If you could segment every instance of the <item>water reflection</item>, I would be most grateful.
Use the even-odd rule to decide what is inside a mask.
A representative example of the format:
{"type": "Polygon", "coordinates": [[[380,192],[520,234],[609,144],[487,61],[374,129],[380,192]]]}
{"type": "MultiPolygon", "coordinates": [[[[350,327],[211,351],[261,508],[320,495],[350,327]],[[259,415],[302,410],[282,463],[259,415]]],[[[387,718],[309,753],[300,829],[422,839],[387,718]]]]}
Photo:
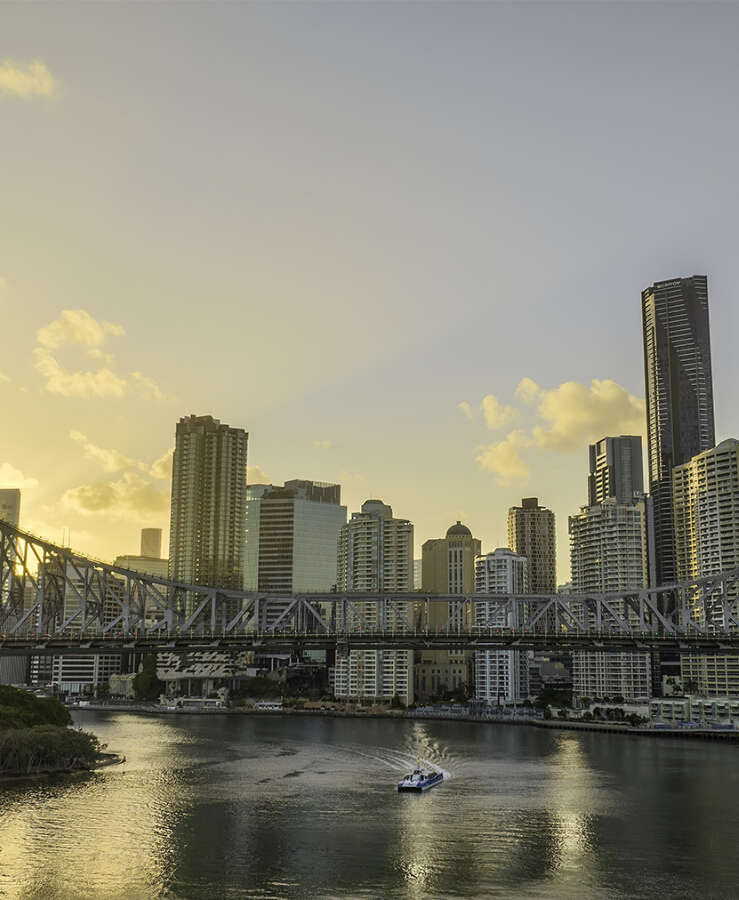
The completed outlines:
{"type": "Polygon", "coordinates": [[[84,723],[129,758],[125,767],[88,776],[7,787],[0,794],[0,894],[12,897],[66,898],[363,897],[487,896],[566,897],[619,896],[733,896],[738,870],[734,850],[739,833],[733,800],[737,777],[734,747],[455,723],[371,720],[199,717],[152,719],[84,713],[84,723]],[[419,757],[445,770],[451,778],[424,795],[398,795],[394,782],[419,757]]]}

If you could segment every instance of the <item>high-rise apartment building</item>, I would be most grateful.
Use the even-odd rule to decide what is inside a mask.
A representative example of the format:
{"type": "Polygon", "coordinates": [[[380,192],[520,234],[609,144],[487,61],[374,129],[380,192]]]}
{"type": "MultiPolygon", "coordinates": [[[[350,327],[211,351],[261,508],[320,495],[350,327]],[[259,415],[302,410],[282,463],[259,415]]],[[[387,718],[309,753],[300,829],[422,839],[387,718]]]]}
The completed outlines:
{"type": "MultiPolygon", "coordinates": [[[[0,660],[0,684],[20,684],[27,681],[28,669],[28,659],[21,657],[2,656],[0,660]]],[[[7,489],[0,489],[0,519],[18,528],[20,518],[20,505],[21,495],[19,489],[11,488],[7,489]]],[[[13,596],[9,593],[15,589],[13,578],[7,578],[7,573],[2,571],[0,581],[0,602],[6,602],[13,596]]],[[[6,628],[17,624],[17,619],[13,617],[6,622],[6,628]]]]}
{"type": "MultiPolygon", "coordinates": [[[[192,415],[181,419],[177,425],[173,466],[169,566],[170,577],[183,582],[241,590],[243,574],[242,562],[244,521],[246,497],[247,431],[220,423],[212,417],[192,415]]],[[[186,598],[186,609],[192,601],[186,598]]]]}
{"type": "MultiPolygon", "coordinates": [[[[422,548],[422,570],[420,587],[424,593],[469,595],[475,591],[475,560],[481,551],[480,541],[474,538],[468,528],[459,521],[447,530],[445,538],[425,541],[422,548]]],[[[417,698],[424,699],[461,689],[467,694],[472,684],[472,653],[468,651],[424,650],[415,652],[414,669],[414,685],[417,698]]],[[[432,629],[440,629],[457,624],[465,627],[470,624],[464,617],[465,604],[435,602],[430,604],[428,625],[432,629]]]]}
{"type": "MultiPolygon", "coordinates": [[[[688,462],[673,469],[673,493],[677,576],[679,580],[691,580],[739,568],[739,440],[727,439],[714,448],[696,455],[688,462]]],[[[690,654],[681,656],[681,674],[685,683],[691,685],[692,689],[709,696],[739,697],[739,656],[707,656],[690,654]]],[[[711,629],[732,628],[732,623],[724,620],[717,604],[713,616],[706,620],[702,615],[700,624],[711,629]]],[[[731,590],[732,599],[736,599],[737,590],[735,586],[731,590]]]]}
{"type": "Polygon", "coordinates": [[[556,590],[556,550],[555,517],[553,512],[547,508],[539,505],[538,498],[522,498],[521,506],[510,508],[508,512],[508,546],[515,553],[527,558],[528,590],[534,594],[553,594],[556,590]]]}
{"type": "MultiPolygon", "coordinates": [[[[341,529],[338,544],[337,588],[339,592],[411,592],[413,585],[413,525],[408,519],[393,518],[392,508],[379,500],[367,500],[341,529]]],[[[413,703],[413,651],[351,651],[345,658],[337,657],[334,676],[334,693],[339,698],[388,702],[397,694],[405,705],[413,703]]],[[[359,604],[363,622],[347,621],[346,628],[361,627],[407,628],[412,619],[412,599],[389,602],[383,611],[374,603],[359,604]]]]}
{"type": "MultiPolygon", "coordinates": [[[[627,503],[620,503],[614,498],[607,498],[602,503],[581,508],[579,513],[569,518],[569,527],[573,594],[606,593],[645,588],[648,583],[648,521],[646,500],[642,497],[627,503]]],[[[573,693],[579,697],[600,698],[618,696],[632,702],[649,700],[651,686],[651,659],[649,653],[590,652],[578,651],[573,653],[573,693]]],[[[626,614],[624,601],[613,600],[612,604],[621,615],[626,614]]]]}
{"type": "MultiPolygon", "coordinates": [[[[475,693],[478,700],[493,705],[520,702],[528,698],[528,662],[526,652],[505,650],[501,651],[476,651],[475,656],[475,693]]],[[[520,594],[529,592],[527,559],[507,548],[499,548],[492,552],[478,557],[475,563],[475,585],[477,593],[520,594]]],[[[509,621],[498,605],[482,600],[475,603],[475,625],[481,628],[494,627],[515,627],[516,623],[509,621]]]]}
{"type": "Polygon", "coordinates": [[[656,560],[655,575],[657,585],[672,583],[676,577],[672,484],[672,469],[715,445],[707,277],[695,275],[656,283],[642,292],[642,308],[647,424],[649,489],[653,498],[656,560]]]}
{"type": "Polygon", "coordinates": [[[636,494],[644,494],[642,445],[640,436],[620,436],[618,437],[605,437],[589,447],[590,473],[588,483],[588,505],[593,506],[603,502],[609,498],[614,498],[620,503],[630,503],[636,494]]]}

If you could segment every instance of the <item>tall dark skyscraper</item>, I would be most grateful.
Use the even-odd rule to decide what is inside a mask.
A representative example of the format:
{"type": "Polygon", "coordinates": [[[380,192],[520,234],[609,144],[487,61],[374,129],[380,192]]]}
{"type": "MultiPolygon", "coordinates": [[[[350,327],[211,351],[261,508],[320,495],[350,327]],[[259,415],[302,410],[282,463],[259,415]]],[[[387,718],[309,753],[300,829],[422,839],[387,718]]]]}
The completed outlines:
{"type": "Polygon", "coordinates": [[[642,292],[642,307],[646,397],[649,484],[654,506],[654,517],[657,584],[671,583],[676,578],[673,501],[672,496],[672,469],[715,445],[715,438],[708,305],[707,277],[697,276],[658,282],[642,292]]]}
{"type": "Polygon", "coordinates": [[[593,506],[601,503],[610,498],[616,499],[618,503],[630,503],[634,498],[635,493],[643,494],[643,466],[641,436],[622,436],[616,437],[605,437],[589,447],[590,473],[588,483],[588,505],[593,506]]]}

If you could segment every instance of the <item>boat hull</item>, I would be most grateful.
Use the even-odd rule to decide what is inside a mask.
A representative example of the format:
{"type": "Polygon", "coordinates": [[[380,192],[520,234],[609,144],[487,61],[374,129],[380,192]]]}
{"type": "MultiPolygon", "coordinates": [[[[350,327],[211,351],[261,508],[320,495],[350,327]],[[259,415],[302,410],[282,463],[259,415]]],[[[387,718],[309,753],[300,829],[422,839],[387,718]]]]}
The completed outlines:
{"type": "Polygon", "coordinates": [[[398,792],[422,793],[443,782],[443,775],[439,773],[429,778],[419,781],[413,783],[409,783],[405,781],[399,782],[397,788],[398,792]]]}

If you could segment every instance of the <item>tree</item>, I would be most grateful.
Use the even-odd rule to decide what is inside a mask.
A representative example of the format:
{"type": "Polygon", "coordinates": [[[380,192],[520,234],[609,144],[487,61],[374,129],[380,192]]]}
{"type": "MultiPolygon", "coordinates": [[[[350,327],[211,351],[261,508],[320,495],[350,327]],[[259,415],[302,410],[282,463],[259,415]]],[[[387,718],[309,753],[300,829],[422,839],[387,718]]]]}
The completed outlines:
{"type": "Polygon", "coordinates": [[[557,715],[559,719],[563,720],[567,718],[567,711],[564,709],[559,709],[557,715]]]}
{"type": "Polygon", "coordinates": [[[148,701],[156,700],[165,688],[165,684],[157,677],[156,670],[156,656],[151,654],[144,657],[140,666],[139,671],[133,680],[133,688],[136,699],[148,701]]]}
{"type": "Polygon", "coordinates": [[[397,692],[393,697],[390,705],[392,709],[401,709],[405,708],[397,692]]]}

